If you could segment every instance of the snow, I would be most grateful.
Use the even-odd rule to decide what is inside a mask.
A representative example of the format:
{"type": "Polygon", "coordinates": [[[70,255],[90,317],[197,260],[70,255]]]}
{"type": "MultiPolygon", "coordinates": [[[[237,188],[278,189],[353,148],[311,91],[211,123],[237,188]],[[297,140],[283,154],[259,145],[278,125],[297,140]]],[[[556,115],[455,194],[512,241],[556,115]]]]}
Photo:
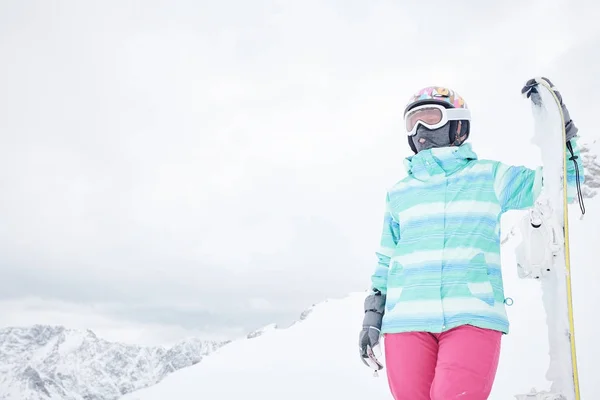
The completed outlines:
{"type": "MultiPolygon", "coordinates": [[[[300,321],[285,330],[270,326],[259,334],[235,341],[204,358],[201,363],[175,372],[156,385],[125,395],[122,400],[158,400],[173,398],[180,400],[217,397],[222,400],[257,398],[265,400],[336,399],[391,399],[384,370],[377,378],[359,361],[357,340],[362,321],[362,312],[365,293],[357,292],[340,299],[330,299],[304,312],[300,321]]],[[[511,325],[511,332],[503,337],[499,367],[490,400],[515,399],[515,395],[528,393],[533,386],[540,391],[550,389],[550,383],[546,378],[549,362],[548,335],[540,281],[518,279],[514,250],[519,241],[509,237],[502,249],[502,262],[506,296],[515,301],[507,310],[511,325]]],[[[600,269],[593,264],[600,228],[598,214],[600,210],[600,197],[592,197],[594,186],[600,176],[594,172],[598,165],[591,165],[600,149],[597,141],[592,141],[585,152],[590,174],[586,187],[586,215],[582,219],[578,203],[569,205],[573,296],[575,320],[575,333],[582,400],[600,397],[600,380],[596,379],[598,354],[595,304],[600,304],[600,291],[594,287],[600,280],[600,269]]],[[[515,213],[504,217],[502,230],[507,233],[523,213],[515,213]]]]}
{"type": "Polygon", "coordinates": [[[236,341],[218,350],[204,359],[198,366],[184,369],[164,379],[164,384],[155,386],[153,390],[144,390],[133,393],[122,399],[163,399],[167,398],[194,399],[217,395],[222,399],[253,398],[269,399],[284,398],[288,400],[314,398],[345,398],[341,393],[351,393],[356,399],[376,393],[376,398],[388,398],[384,378],[374,379],[362,365],[357,355],[357,329],[362,323],[361,309],[364,297],[363,293],[355,293],[347,298],[330,300],[319,305],[303,320],[286,329],[269,329],[257,337],[236,341]]]}
{"type": "Polygon", "coordinates": [[[81,347],[86,337],[83,331],[73,331],[70,335],[66,335],[63,343],[60,344],[60,353],[65,354],[71,353],[75,351],[81,347]]]}
{"type": "Polygon", "coordinates": [[[46,343],[39,348],[33,351],[30,356],[29,360],[28,360],[30,364],[35,364],[43,362],[46,359],[50,357],[54,349],[57,345],[57,338],[53,337],[46,343]]]}

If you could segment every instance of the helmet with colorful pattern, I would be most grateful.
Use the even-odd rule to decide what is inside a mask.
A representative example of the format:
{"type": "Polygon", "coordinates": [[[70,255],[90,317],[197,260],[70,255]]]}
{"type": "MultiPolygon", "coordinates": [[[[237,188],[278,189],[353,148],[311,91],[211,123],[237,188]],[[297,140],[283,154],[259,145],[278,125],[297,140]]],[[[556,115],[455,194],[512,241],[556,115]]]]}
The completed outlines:
{"type": "MultiPolygon", "coordinates": [[[[456,91],[448,88],[437,86],[430,86],[422,89],[412,95],[404,110],[403,116],[414,107],[427,104],[438,104],[448,108],[461,108],[468,109],[466,102],[456,91]]],[[[458,121],[449,121],[450,127],[450,143],[454,145],[460,145],[468,138],[470,130],[470,121],[462,119],[460,132],[458,132],[458,121]]],[[[412,150],[417,153],[412,137],[408,136],[408,141],[412,150]]]]}

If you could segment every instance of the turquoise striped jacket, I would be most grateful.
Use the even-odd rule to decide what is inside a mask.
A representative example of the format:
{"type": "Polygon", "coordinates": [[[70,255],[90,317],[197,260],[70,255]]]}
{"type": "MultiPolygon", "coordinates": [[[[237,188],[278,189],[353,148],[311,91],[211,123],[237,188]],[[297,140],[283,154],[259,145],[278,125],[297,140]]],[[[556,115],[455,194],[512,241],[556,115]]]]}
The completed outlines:
{"type": "MultiPolygon", "coordinates": [[[[542,167],[533,170],[522,166],[509,166],[497,161],[479,160],[468,142],[458,147],[437,148],[423,151],[404,160],[409,175],[388,190],[380,248],[377,252],[378,262],[371,279],[373,287],[386,295],[386,305],[381,330],[383,334],[412,331],[442,332],[464,324],[497,330],[508,333],[509,324],[506,312],[500,254],[500,217],[506,211],[530,208],[541,191],[542,185],[542,167]]],[[[575,182],[575,166],[568,160],[567,180],[569,187],[569,197],[573,198],[575,182]]],[[[577,141],[572,139],[575,155],[580,156],[577,141]]],[[[580,175],[583,180],[583,168],[579,162],[580,175]]]]}

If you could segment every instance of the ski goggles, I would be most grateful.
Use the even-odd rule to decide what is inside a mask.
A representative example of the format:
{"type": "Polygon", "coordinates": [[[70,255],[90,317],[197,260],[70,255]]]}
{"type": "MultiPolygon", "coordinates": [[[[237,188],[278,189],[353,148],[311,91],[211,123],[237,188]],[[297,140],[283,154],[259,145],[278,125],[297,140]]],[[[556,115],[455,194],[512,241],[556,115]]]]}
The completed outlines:
{"type": "Polygon", "coordinates": [[[407,112],[404,118],[405,120],[405,128],[408,136],[413,136],[417,133],[417,128],[420,124],[429,129],[436,129],[445,125],[448,121],[459,120],[470,120],[470,110],[463,108],[450,108],[448,109],[441,105],[435,104],[426,104],[414,108],[407,112]]]}

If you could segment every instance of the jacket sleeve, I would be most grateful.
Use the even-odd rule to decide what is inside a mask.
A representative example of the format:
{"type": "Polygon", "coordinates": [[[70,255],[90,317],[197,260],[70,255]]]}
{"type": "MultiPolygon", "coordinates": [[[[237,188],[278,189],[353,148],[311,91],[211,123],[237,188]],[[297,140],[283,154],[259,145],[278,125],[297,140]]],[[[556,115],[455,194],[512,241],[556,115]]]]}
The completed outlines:
{"type": "Polygon", "coordinates": [[[387,292],[387,282],[390,260],[396,246],[400,238],[399,224],[391,212],[390,205],[389,192],[386,196],[385,209],[383,221],[383,226],[381,236],[379,249],[376,254],[378,260],[375,271],[371,277],[372,287],[378,290],[384,294],[387,292]]]}
{"type": "MultiPolygon", "coordinates": [[[[533,170],[523,166],[511,166],[498,162],[494,168],[494,190],[503,212],[511,210],[519,210],[529,208],[533,206],[535,201],[541,192],[543,185],[543,168],[539,167],[533,170]]],[[[577,170],[571,158],[573,157],[566,145],[565,150],[567,158],[567,192],[568,202],[570,202],[576,197],[576,175],[578,172],[582,184],[584,180],[584,173],[576,138],[570,140],[577,163],[577,170]]]]}

